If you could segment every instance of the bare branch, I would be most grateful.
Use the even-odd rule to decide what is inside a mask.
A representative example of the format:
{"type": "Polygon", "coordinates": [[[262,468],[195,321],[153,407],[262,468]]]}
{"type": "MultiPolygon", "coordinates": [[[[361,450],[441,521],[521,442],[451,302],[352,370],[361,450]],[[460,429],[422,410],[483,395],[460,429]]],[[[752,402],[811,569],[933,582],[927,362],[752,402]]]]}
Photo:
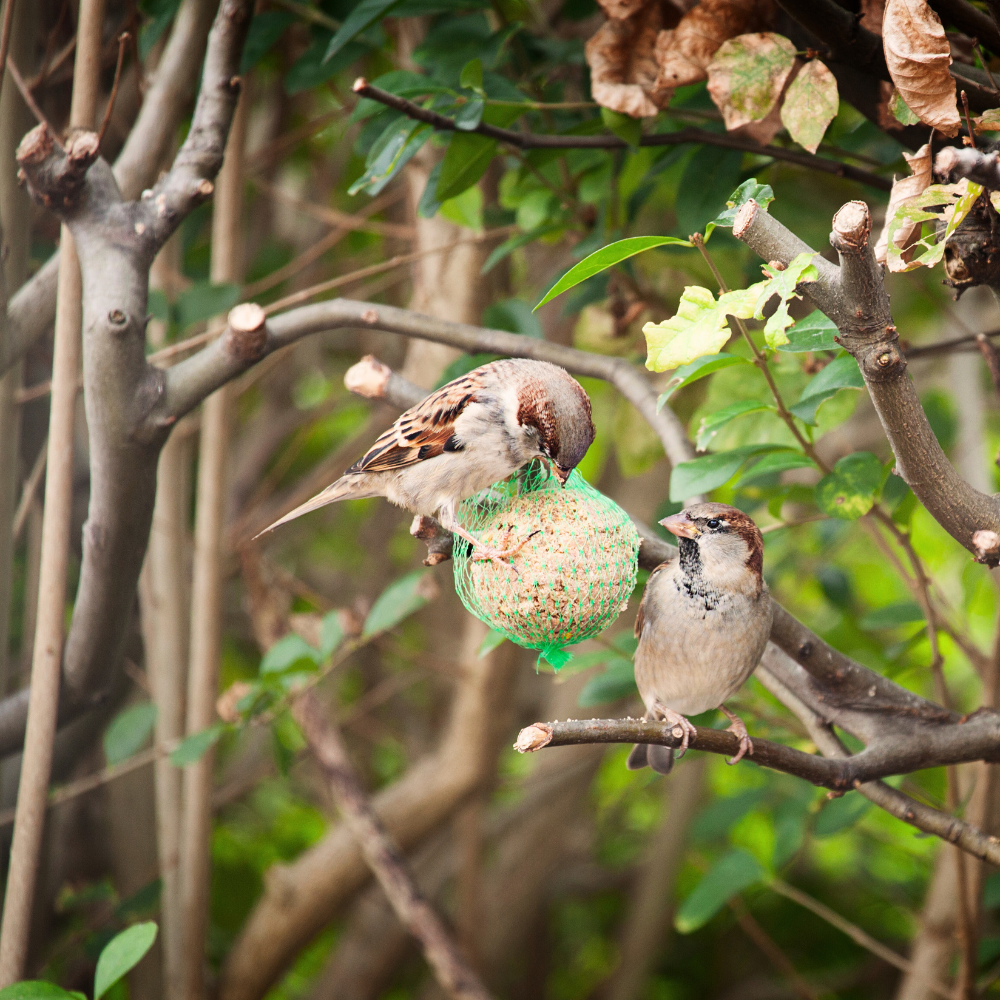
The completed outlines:
{"type": "MultiPolygon", "coordinates": [[[[881,190],[891,190],[891,181],[862,169],[830,159],[779,146],[761,144],[748,137],[687,127],[677,131],[643,135],[639,142],[643,146],[664,146],[696,143],[744,151],[799,165],[814,170],[856,181],[881,190]]],[[[629,145],[621,138],[611,135],[581,136],[527,133],[482,123],[471,131],[499,141],[518,149],[576,149],[580,148],[623,149],[629,145]]],[[[352,87],[359,96],[376,101],[403,113],[412,119],[424,122],[441,131],[455,131],[458,127],[453,119],[371,85],[363,78],[359,78],[352,87]]]]}
{"type": "MultiPolygon", "coordinates": [[[[838,341],[857,361],[896,459],[896,474],[901,476],[931,515],[963,546],[974,552],[973,535],[979,529],[1000,530],[1000,503],[973,488],[960,477],[945,455],[925,415],[898,344],[880,267],[876,262],[870,241],[870,214],[864,202],[848,202],[834,217],[831,242],[840,255],[840,268],[817,256],[818,281],[802,284],[801,291],[839,327],[838,341]]],[[[796,254],[813,251],[756,203],[750,201],[738,212],[733,234],[766,260],[778,260],[787,264],[796,254]]]]}
{"type": "Polygon", "coordinates": [[[490,996],[455,944],[440,918],[418,890],[399,850],[388,834],[361,788],[338,732],[324,717],[314,693],[308,692],[293,703],[292,712],[325,776],[345,823],[358,841],[367,863],[389,899],[398,917],[421,942],[425,957],[444,991],[457,1000],[489,1000],[490,996]]]}

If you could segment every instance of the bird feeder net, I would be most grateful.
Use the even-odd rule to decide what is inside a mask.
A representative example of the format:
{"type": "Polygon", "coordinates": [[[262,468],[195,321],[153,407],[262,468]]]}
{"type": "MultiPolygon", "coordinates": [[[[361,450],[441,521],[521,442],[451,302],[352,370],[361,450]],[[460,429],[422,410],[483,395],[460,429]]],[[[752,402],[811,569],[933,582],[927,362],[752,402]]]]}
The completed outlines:
{"type": "Polygon", "coordinates": [[[473,559],[472,545],[456,536],[453,554],[455,587],[466,609],[514,643],[537,650],[557,670],[572,658],[565,648],[602,633],[624,610],[636,584],[640,538],[625,510],[592,487],[575,469],[564,488],[541,462],[535,462],[462,503],[457,512],[459,524],[483,545],[502,550],[520,549],[509,559],[473,559]]]}

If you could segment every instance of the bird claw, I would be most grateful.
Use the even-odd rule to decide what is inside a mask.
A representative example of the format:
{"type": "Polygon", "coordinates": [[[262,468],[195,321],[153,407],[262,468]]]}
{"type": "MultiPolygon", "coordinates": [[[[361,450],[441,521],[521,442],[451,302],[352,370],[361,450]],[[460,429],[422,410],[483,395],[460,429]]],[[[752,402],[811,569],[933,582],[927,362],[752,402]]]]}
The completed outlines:
{"type": "Polygon", "coordinates": [[[735,765],[747,755],[753,755],[753,743],[742,720],[723,706],[720,707],[723,713],[730,719],[731,723],[727,730],[735,734],[739,741],[739,748],[737,754],[726,762],[730,765],[735,765]]]}
{"type": "Polygon", "coordinates": [[[489,546],[477,541],[473,540],[473,550],[471,556],[473,562],[484,561],[488,560],[501,562],[508,566],[518,575],[518,570],[511,560],[535,535],[541,533],[541,529],[535,530],[513,547],[509,547],[509,540],[514,529],[509,527],[502,537],[499,547],[489,546]]]}
{"type": "Polygon", "coordinates": [[[671,725],[673,729],[681,728],[681,744],[676,750],[676,758],[680,759],[689,747],[690,740],[697,737],[697,729],[685,716],[657,702],[654,706],[653,714],[660,717],[665,722],[671,725]]]}

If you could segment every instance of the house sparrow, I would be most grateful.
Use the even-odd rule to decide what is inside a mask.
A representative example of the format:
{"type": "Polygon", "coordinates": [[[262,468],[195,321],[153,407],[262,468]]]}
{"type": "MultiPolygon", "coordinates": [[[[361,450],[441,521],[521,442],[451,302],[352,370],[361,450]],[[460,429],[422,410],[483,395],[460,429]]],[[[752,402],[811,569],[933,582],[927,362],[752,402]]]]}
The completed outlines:
{"type": "MultiPolygon", "coordinates": [[[[682,729],[681,755],[697,731],[686,717],[717,707],[732,721],[729,729],[739,737],[739,751],[729,763],[734,764],[754,749],[743,722],[722,704],[737,691],[755,669],[768,641],[773,614],[768,589],[762,578],[763,544],[760,532],[752,519],[731,505],[702,502],[659,522],[679,539],[679,555],[655,569],[647,581],[636,622],[635,680],[647,711],[645,719],[661,719],[682,729]]],[[[674,749],[652,744],[636,744],[627,761],[630,770],[648,765],[662,774],[670,773],[674,757],[674,749]]]]}
{"type": "Polygon", "coordinates": [[[557,364],[525,359],[506,359],[486,364],[441,387],[404,413],[344,475],[319,494],[270,525],[261,535],[310,511],[342,499],[381,496],[417,514],[437,518],[443,526],[472,544],[475,559],[508,558],[518,550],[483,546],[457,523],[456,508],[460,502],[508,476],[534,458],[545,459],[562,486],[586,453],[595,435],[589,398],[581,385],[557,364]]]}

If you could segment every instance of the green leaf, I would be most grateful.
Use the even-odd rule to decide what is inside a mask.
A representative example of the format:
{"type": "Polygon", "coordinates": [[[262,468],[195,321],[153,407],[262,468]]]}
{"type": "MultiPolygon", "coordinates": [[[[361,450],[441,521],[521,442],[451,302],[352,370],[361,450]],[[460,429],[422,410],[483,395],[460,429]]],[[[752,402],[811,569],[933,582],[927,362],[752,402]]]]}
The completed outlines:
{"type": "Polygon", "coordinates": [[[544,236],[558,231],[565,228],[562,222],[543,224],[526,232],[517,234],[509,238],[494,249],[487,258],[481,270],[481,274],[485,275],[504,259],[516,250],[544,236]]]}
{"type": "Polygon", "coordinates": [[[841,797],[830,800],[819,813],[814,829],[815,836],[820,837],[829,836],[853,825],[864,816],[872,806],[871,802],[854,791],[850,791],[841,797]]]}
{"type": "Polygon", "coordinates": [[[857,623],[859,628],[872,631],[897,627],[901,625],[926,621],[923,610],[914,601],[899,601],[874,610],[863,616],[857,623]]]}
{"type": "Polygon", "coordinates": [[[491,628],[487,633],[479,647],[477,654],[477,658],[482,659],[505,642],[508,638],[503,634],[491,628]]]}
{"type": "Polygon", "coordinates": [[[353,195],[363,190],[373,196],[381,191],[419,150],[430,136],[432,131],[430,127],[419,122],[397,118],[391,122],[369,150],[365,172],[348,188],[348,194],[353,195]]]}
{"type": "Polygon", "coordinates": [[[821,403],[828,399],[841,389],[864,389],[864,381],[857,363],[851,355],[845,353],[828,364],[807,384],[799,401],[789,408],[791,413],[807,424],[816,425],[816,412],[821,403]]]}
{"type": "Polygon", "coordinates": [[[691,829],[691,837],[696,842],[716,840],[726,836],[735,823],[764,803],[768,794],[764,788],[753,788],[736,794],[714,799],[695,817],[691,829]]]}
{"type": "Polygon", "coordinates": [[[732,194],[726,203],[726,208],[706,225],[705,238],[706,243],[715,227],[721,227],[732,228],[737,214],[742,205],[752,200],[766,210],[768,205],[775,199],[771,186],[767,184],[759,184],[755,178],[749,178],[740,185],[732,194]]]}
{"type": "Polygon", "coordinates": [[[498,145],[497,141],[474,133],[458,132],[452,137],[441,164],[441,169],[435,194],[440,203],[459,195],[482,177],[496,153],[498,145]]]}
{"type": "Polygon", "coordinates": [[[251,21],[243,49],[240,66],[240,75],[247,75],[277,43],[286,30],[295,20],[294,15],[287,11],[264,11],[255,15],[251,21]]]}
{"type": "Polygon", "coordinates": [[[815,463],[804,454],[793,451],[779,452],[767,455],[750,466],[739,478],[734,484],[736,488],[761,478],[795,468],[814,467],[815,463]]]}
{"type": "Polygon", "coordinates": [[[665,390],[659,397],[657,403],[657,412],[676,391],[717,371],[738,364],[749,364],[746,358],[726,353],[719,353],[714,355],[706,355],[698,358],[688,364],[676,369],[667,384],[665,390]]]}
{"type": "Polygon", "coordinates": [[[478,57],[467,62],[460,73],[459,84],[461,88],[472,90],[481,97],[486,96],[483,88],[483,67],[482,60],[478,57]]]}
{"type": "Polygon", "coordinates": [[[462,131],[475,131],[482,121],[485,108],[485,102],[478,98],[467,102],[460,106],[454,117],[457,128],[462,131]]]}
{"type": "Polygon", "coordinates": [[[956,184],[932,184],[920,194],[902,201],[897,205],[888,225],[887,263],[890,271],[898,272],[912,270],[921,266],[931,267],[941,260],[946,242],[970,211],[982,192],[982,187],[964,178],[956,184]],[[895,239],[900,231],[915,226],[918,235],[926,222],[936,223],[928,235],[919,237],[909,248],[900,248],[895,239]],[[908,262],[903,256],[904,252],[910,256],[908,262]],[[916,252],[919,247],[924,247],[923,253],[916,252]]]}
{"type": "Polygon", "coordinates": [[[883,467],[878,458],[869,452],[856,452],[839,460],[831,473],[821,479],[814,489],[817,506],[828,515],[846,520],[855,520],[868,512],[873,506],[883,481],[883,467]]]}
{"type": "MultiPolygon", "coordinates": [[[[320,32],[309,47],[296,61],[284,76],[284,88],[289,97],[317,87],[348,67],[371,50],[371,46],[361,41],[352,41],[342,48],[333,59],[325,62],[324,57],[332,32],[320,32]]],[[[378,112],[385,112],[385,106],[376,102],[361,100],[355,108],[355,114],[362,105],[375,104],[378,112]]]]}
{"type": "Polygon", "coordinates": [[[633,663],[629,660],[622,658],[615,658],[603,673],[589,680],[579,695],[578,702],[579,707],[584,708],[610,703],[626,697],[638,696],[638,690],[635,683],[633,663]]]}
{"type": "Polygon", "coordinates": [[[323,617],[321,626],[320,657],[325,661],[339,646],[344,638],[344,632],[341,624],[340,615],[337,609],[329,612],[323,617]]]}
{"type": "Polygon", "coordinates": [[[725,150],[714,147],[700,146],[686,163],[678,188],[682,194],[676,199],[675,208],[678,229],[683,233],[690,234],[706,229],[708,222],[719,215],[742,177],[743,153],[733,150],[725,150]]]}
{"type": "Polygon", "coordinates": [[[103,743],[107,764],[113,766],[120,763],[135,754],[144,744],[152,732],[157,716],[157,706],[151,702],[144,702],[127,707],[115,717],[106,730],[103,739],[103,743]]]}
{"type": "Polygon", "coordinates": [[[745,850],[737,849],[725,855],[712,867],[678,909],[675,919],[675,927],[681,934],[691,933],[704,925],[732,898],[765,878],[766,874],[757,860],[745,850]]]}
{"type": "Polygon", "coordinates": [[[543,339],[543,331],[538,318],[528,303],[516,298],[508,298],[491,304],[484,310],[482,322],[485,327],[515,333],[535,339],[543,339]]]}
{"type": "Polygon", "coordinates": [[[643,251],[660,246],[669,245],[694,246],[688,241],[672,237],[645,236],[628,238],[608,245],[590,255],[569,269],[549,290],[535,308],[539,308],[559,295],[591,277],[643,251]]]}
{"type": "MultiPolygon", "coordinates": [[[[732,404],[702,418],[696,437],[696,446],[699,451],[705,451],[713,438],[721,429],[733,420],[749,414],[765,411],[775,412],[776,408],[773,405],[753,400],[744,400],[732,404]]],[[[724,355],[715,355],[716,360],[724,355]]]]}
{"type": "Polygon", "coordinates": [[[195,323],[226,314],[239,302],[241,295],[240,285],[233,283],[217,284],[207,281],[194,284],[179,294],[176,303],[176,312],[178,325],[182,330],[195,323]]]}
{"type": "Polygon", "coordinates": [[[152,19],[148,23],[144,24],[140,30],[139,37],[139,57],[144,62],[163,33],[173,20],[180,5],[180,0],[145,0],[138,5],[143,14],[152,19]]]}
{"type": "MultiPolygon", "coordinates": [[[[898,90],[894,87],[889,102],[889,107],[895,119],[903,125],[907,126],[919,124],[920,118],[909,107],[898,90]]],[[[977,126],[980,119],[973,119],[977,126]]],[[[977,127],[977,131],[981,130],[977,127]]]]}
{"type": "Polygon", "coordinates": [[[359,4],[351,11],[329,43],[324,58],[324,62],[331,60],[346,44],[392,10],[402,0],[362,0],[359,4]]]}
{"type": "Polygon", "coordinates": [[[746,289],[723,293],[717,300],[711,291],[699,286],[688,286],[684,288],[676,314],[668,320],[658,323],[647,323],[642,327],[647,343],[646,367],[653,371],[671,370],[690,363],[700,356],[717,354],[732,336],[728,326],[728,315],[748,319],[755,313],[754,303],[764,282],[746,289]]]}
{"type": "Polygon", "coordinates": [[[169,755],[169,759],[174,766],[185,767],[200,760],[204,755],[220,738],[225,728],[221,723],[217,723],[212,726],[186,737],[169,755]]]}
{"type": "Polygon", "coordinates": [[[638,148],[642,137],[642,125],[641,120],[620,112],[601,106],[600,111],[602,121],[606,128],[624,141],[631,147],[638,148]]]}
{"type": "Polygon", "coordinates": [[[788,304],[791,300],[800,298],[796,290],[799,283],[817,280],[818,272],[811,259],[817,254],[809,252],[799,254],[782,270],[764,270],[769,279],[762,283],[754,314],[759,319],[763,318],[763,309],[774,295],[778,295],[780,299],[779,306],[767,320],[764,330],[766,343],[769,348],[775,349],[788,343],[788,339],[785,331],[793,322],[788,310],[788,304]]]}
{"type": "Polygon", "coordinates": [[[79,992],[66,990],[52,983],[45,981],[24,981],[12,984],[0,990],[0,1000],[86,1000],[85,994],[79,992]]]}
{"type": "Polygon", "coordinates": [[[376,600],[369,613],[363,626],[362,637],[367,638],[392,628],[405,618],[427,604],[433,595],[434,587],[432,574],[427,570],[418,570],[403,577],[391,584],[376,600]]]}
{"type": "Polygon", "coordinates": [[[814,59],[803,67],[785,92],[780,114],[781,120],[793,139],[811,153],[816,152],[829,125],[839,112],[839,97],[836,79],[826,65],[818,59],[814,59]]]}
{"type": "Polygon", "coordinates": [[[264,655],[261,661],[259,670],[260,676],[282,673],[296,667],[302,669],[308,663],[307,669],[315,669],[323,659],[322,653],[307,643],[302,637],[295,633],[289,633],[277,641],[264,655]]]}
{"type": "Polygon", "coordinates": [[[683,501],[695,495],[708,492],[724,484],[733,477],[751,456],[774,451],[795,451],[788,446],[772,444],[751,444],[722,452],[712,453],[688,462],[680,463],[671,471],[669,499],[673,501],[683,501]]]}
{"type": "Polygon", "coordinates": [[[116,935],[103,949],[98,960],[95,973],[94,1000],[100,1000],[108,990],[138,964],[152,946],[157,936],[157,924],[151,920],[132,926],[116,935]]]}
{"type": "Polygon", "coordinates": [[[796,54],[795,45],[788,39],[772,31],[740,35],[725,42],[719,47],[707,68],[710,94],[723,115],[727,130],[764,119],[774,106],[794,65],[796,54]]]}
{"type": "Polygon", "coordinates": [[[835,324],[819,310],[816,310],[794,324],[787,331],[787,343],[778,347],[781,352],[800,353],[837,350],[838,346],[834,339],[839,334],[835,324]]]}

